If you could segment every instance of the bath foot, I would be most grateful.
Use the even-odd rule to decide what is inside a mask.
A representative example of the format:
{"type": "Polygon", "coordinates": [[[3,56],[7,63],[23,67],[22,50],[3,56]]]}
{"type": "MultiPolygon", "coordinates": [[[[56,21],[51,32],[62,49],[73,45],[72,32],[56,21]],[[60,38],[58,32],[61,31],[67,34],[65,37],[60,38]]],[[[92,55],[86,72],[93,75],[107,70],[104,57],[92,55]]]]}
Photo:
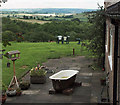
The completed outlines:
{"type": "Polygon", "coordinates": [[[101,101],[102,102],[106,102],[108,100],[106,98],[102,98],[101,101]]]}
{"type": "Polygon", "coordinates": [[[53,89],[49,89],[49,94],[56,94],[56,91],[53,89]]]}
{"type": "Polygon", "coordinates": [[[62,91],[63,94],[68,95],[72,94],[73,92],[73,88],[68,88],[70,89],[66,89],[62,91]]]}
{"type": "Polygon", "coordinates": [[[82,82],[75,82],[74,85],[75,87],[79,87],[82,86],[82,82]]]}

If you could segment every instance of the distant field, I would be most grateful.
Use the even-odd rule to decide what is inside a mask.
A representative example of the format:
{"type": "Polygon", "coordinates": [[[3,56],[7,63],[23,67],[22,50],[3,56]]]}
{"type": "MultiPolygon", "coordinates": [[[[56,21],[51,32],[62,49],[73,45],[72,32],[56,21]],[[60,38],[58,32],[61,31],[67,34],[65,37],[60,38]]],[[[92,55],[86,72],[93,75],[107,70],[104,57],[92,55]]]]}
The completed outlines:
{"type": "MultiPolygon", "coordinates": [[[[23,15],[28,16],[56,16],[56,14],[14,14],[14,15],[21,16],[25,16],[23,15]]],[[[63,15],[67,16],[68,15],[73,15],[71,14],[57,14],[57,16],[63,16],[63,15]]],[[[13,14],[5,14],[1,14],[4,16],[9,16],[7,15],[13,16],[13,14]]]]}
{"type": "MultiPolygon", "coordinates": [[[[50,43],[50,42],[31,43],[26,42],[20,43],[15,42],[11,44],[13,45],[6,48],[6,52],[9,51],[15,50],[19,50],[21,52],[20,56],[21,58],[15,62],[16,70],[16,74],[18,78],[26,71],[30,70],[33,67],[37,66],[38,63],[42,64],[42,63],[47,61],[49,59],[53,59],[67,56],[71,56],[72,58],[73,54],[72,56],[73,50],[74,47],[75,51],[75,55],[80,55],[89,56],[90,54],[86,49],[85,47],[81,47],[81,45],[78,45],[77,42],[70,42],[70,44],[57,44],[54,42],[50,43]]],[[[3,59],[2,66],[2,74],[3,82],[7,85],[9,84],[13,75],[13,66],[12,61],[9,60],[9,61],[11,64],[10,68],[7,68],[7,65],[8,59],[4,57],[3,59]]]]}
{"type": "Polygon", "coordinates": [[[45,21],[33,19],[22,19],[10,18],[13,20],[18,20],[26,22],[35,23],[41,24],[50,23],[52,21],[45,21]]]}
{"type": "Polygon", "coordinates": [[[68,16],[72,15],[72,14],[56,14],[58,15],[54,14],[13,14],[15,15],[11,14],[5,14],[1,15],[4,17],[10,16],[12,20],[18,20],[32,23],[36,23],[40,24],[49,23],[53,20],[71,20],[77,18],[81,20],[79,21],[86,21],[84,22],[88,21],[87,17],[88,16],[83,13],[78,13],[80,14],[73,14],[73,16],[73,18],[65,18],[61,16],[68,16]],[[31,16],[36,18],[36,19],[22,19],[24,15],[30,17],[31,16]],[[42,19],[41,18],[44,20],[38,20],[37,18],[42,19]],[[57,16],[59,17],[54,17],[57,16]],[[16,16],[18,17],[15,17],[16,16]]]}
{"type": "Polygon", "coordinates": [[[79,14],[74,15],[74,18],[78,18],[82,21],[88,21],[87,17],[88,16],[83,13],[81,13],[79,14]]]}

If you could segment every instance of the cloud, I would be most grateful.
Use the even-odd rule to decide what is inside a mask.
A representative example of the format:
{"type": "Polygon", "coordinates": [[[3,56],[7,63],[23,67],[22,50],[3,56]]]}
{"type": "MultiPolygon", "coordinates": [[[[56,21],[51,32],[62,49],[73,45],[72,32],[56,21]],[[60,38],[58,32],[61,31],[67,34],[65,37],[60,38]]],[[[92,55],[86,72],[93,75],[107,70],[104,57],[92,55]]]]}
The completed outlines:
{"type": "Polygon", "coordinates": [[[8,0],[8,2],[7,2],[3,4],[2,3],[2,8],[97,8],[97,3],[100,3],[98,4],[103,5],[104,0],[8,0]]]}

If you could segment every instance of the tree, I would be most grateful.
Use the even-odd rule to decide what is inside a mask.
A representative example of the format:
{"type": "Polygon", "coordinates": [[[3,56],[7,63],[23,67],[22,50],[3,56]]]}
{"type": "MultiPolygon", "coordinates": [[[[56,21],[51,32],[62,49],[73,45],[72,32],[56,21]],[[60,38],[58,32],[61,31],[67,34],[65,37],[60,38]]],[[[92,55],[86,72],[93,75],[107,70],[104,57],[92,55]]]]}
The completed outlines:
{"type": "Polygon", "coordinates": [[[32,15],[31,17],[30,15],[30,19],[33,19],[32,15]]]}
{"type": "Polygon", "coordinates": [[[38,31],[36,32],[31,35],[30,36],[31,41],[34,42],[48,42],[46,41],[50,40],[50,38],[49,34],[43,31],[38,31]]]}
{"type": "Polygon", "coordinates": [[[103,7],[100,7],[100,10],[96,11],[97,12],[90,13],[89,19],[89,23],[90,21],[93,25],[91,26],[90,30],[89,34],[90,32],[89,39],[90,43],[89,47],[98,58],[100,62],[101,61],[102,63],[102,58],[104,57],[105,53],[104,48],[105,50],[105,38],[104,34],[105,24],[104,26],[105,22],[105,15],[103,7]]]}
{"type": "Polygon", "coordinates": [[[10,45],[11,45],[9,41],[13,41],[14,39],[14,33],[10,31],[6,31],[2,33],[2,40],[3,46],[7,47],[5,46],[10,45]]]}
{"type": "Polygon", "coordinates": [[[7,18],[10,18],[10,15],[8,15],[7,18]]]}
{"type": "Polygon", "coordinates": [[[2,33],[2,40],[4,40],[13,41],[15,38],[15,34],[13,32],[9,31],[6,31],[2,33]]]}
{"type": "Polygon", "coordinates": [[[73,31],[69,31],[71,32],[66,32],[66,35],[69,36],[70,36],[70,40],[75,41],[75,40],[77,33],[73,31]]]}
{"type": "Polygon", "coordinates": [[[25,19],[29,19],[27,18],[29,17],[24,15],[23,18],[25,19]]]}

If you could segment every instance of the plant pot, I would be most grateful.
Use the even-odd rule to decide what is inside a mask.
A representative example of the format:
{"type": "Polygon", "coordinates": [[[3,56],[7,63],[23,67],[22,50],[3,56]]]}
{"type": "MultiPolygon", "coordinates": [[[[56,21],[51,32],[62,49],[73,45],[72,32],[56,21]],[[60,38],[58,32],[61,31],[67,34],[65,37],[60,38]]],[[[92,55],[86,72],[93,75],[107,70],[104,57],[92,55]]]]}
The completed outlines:
{"type": "Polygon", "coordinates": [[[30,82],[33,84],[44,84],[46,81],[46,76],[44,75],[40,76],[30,76],[30,82]]]}
{"type": "Polygon", "coordinates": [[[8,97],[16,96],[16,90],[7,90],[6,93],[8,97]]]}
{"type": "Polygon", "coordinates": [[[100,81],[102,86],[105,86],[106,84],[106,80],[105,79],[101,79],[100,81]]]}
{"type": "Polygon", "coordinates": [[[17,96],[21,96],[22,92],[21,91],[19,92],[16,93],[17,96]]]}
{"type": "Polygon", "coordinates": [[[30,83],[26,82],[21,82],[19,86],[21,89],[21,90],[25,90],[29,89],[30,85],[30,83]]]}
{"type": "Polygon", "coordinates": [[[7,97],[7,95],[2,95],[2,97],[0,97],[0,101],[2,102],[3,105],[6,101],[7,97]]]}

